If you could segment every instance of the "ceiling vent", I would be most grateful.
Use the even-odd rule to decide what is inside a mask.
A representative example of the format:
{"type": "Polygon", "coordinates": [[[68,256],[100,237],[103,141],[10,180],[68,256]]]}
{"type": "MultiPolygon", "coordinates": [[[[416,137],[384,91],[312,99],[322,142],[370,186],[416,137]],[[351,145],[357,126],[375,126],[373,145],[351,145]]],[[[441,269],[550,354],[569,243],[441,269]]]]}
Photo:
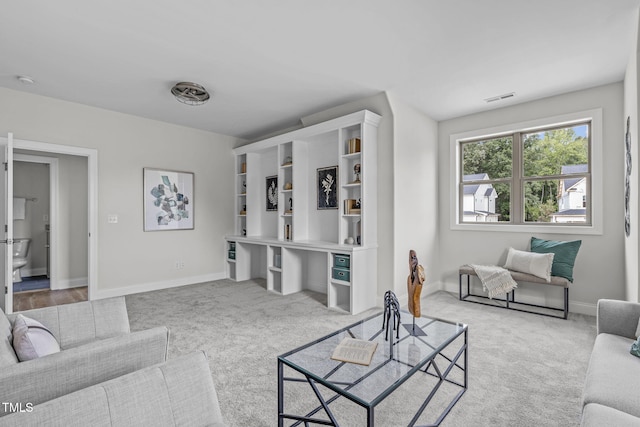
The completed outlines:
{"type": "Polygon", "coordinates": [[[515,92],[510,92],[512,93],[509,93],[493,97],[484,99],[485,102],[488,103],[499,101],[510,98],[515,96],[515,92]]]}
{"type": "Polygon", "coordinates": [[[210,99],[210,95],[204,87],[198,84],[189,82],[179,82],[170,90],[177,100],[185,104],[194,106],[198,105],[202,105],[210,99]]]}

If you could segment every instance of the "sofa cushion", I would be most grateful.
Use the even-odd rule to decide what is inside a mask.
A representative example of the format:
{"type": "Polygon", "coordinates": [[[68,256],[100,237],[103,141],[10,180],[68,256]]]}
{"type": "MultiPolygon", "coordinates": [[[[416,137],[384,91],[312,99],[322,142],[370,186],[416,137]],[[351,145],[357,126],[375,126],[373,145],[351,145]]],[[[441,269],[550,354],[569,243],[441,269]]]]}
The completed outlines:
{"type": "Polygon", "coordinates": [[[637,327],[635,335],[636,335],[636,338],[640,338],[640,318],[639,318],[637,327]]]}
{"type": "Polygon", "coordinates": [[[17,364],[19,362],[12,345],[12,326],[2,310],[0,310],[0,367],[17,364]]]}
{"type": "Polygon", "coordinates": [[[634,379],[640,371],[640,358],[635,357],[628,352],[634,340],[627,338],[605,333],[599,333],[596,338],[587,371],[585,382],[583,397],[584,404],[597,403],[640,417],[640,388],[634,379]]]}
{"type": "Polygon", "coordinates": [[[530,274],[543,279],[547,282],[550,282],[551,272],[554,257],[554,253],[536,253],[524,251],[520,251],[513,248],[509,248],[506,260],[504,267],[510,270],[530,274]]]}
{"type": "Polygon", "coordinates": [[[551,275],[555,276],[564,277],[573,283],[573,270],[576,257],[581,244],[581,240],[571,241],[561,241],[545,240],[534,237],[532,237],[530,242],[531,252],[542,253],[554,253],[554,256],[551,275]]]}
{"type": "Polygon", "coordinates": [[[586,405],[583,409],[581,427],[601,427],[605,426],[628,427],[640,427],[640,418],[631,415],[606,406],[594,403],[586,405]]]}
{"type": "Polygon", "coordinates": [[[22,314],[18,314],[14,322],[13,331],[13,346],[18,359],[22,362],[60,352],[60,346],[51,332],[39,322],[24,316],[22,314]]]}

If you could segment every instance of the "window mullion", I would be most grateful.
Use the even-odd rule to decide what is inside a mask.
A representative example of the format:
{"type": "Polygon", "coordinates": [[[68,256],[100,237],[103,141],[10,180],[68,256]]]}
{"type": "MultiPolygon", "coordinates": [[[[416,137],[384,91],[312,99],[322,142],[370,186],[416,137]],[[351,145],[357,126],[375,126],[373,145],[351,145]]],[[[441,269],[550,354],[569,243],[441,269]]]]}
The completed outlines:
{"type": "Polygon", "coordinates": [[[523,168],[522,154],[521,133],[517,132],[513,134],[512,141],[512,153],[513,157],[512,162],[512,177],[511,186],[512,190],[511,205],[511,223],[516,224],[520,224],[524,223],[523,201],[523,182],[522,184],[523,168]]]}

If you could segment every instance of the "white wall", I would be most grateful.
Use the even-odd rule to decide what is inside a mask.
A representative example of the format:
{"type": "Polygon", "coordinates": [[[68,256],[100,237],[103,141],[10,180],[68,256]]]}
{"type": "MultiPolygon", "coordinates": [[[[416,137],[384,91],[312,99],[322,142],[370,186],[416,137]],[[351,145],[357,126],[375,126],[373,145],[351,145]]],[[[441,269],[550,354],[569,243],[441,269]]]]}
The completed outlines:
{"type": "Polygon", "coordinates": [[[58,159],[58,217],[57,224],[52,224],[51,227],[58,227],[57,283],[52,283],[52,288],[58,289],[83,285],[87,285],[88,271],[88,162],[86,157],[55,154],[58,159]]]}
{"type": "Polygon", "coordinates": [[[411,249],[416,251],[420,263],[425,269],[426,278],[423,296],[438,289],[440,281],[440,251],[438,239],[439,234],[437,185],[438,177],[438,126],[436,122],[424,114],[406,104],[391,93],[388,95],[394,118],[394,201],[393,205],[394,215],[394,269],[395,291],[401,301],[406,301],[407,290],[406,279],[409,273],[408,257],[411,249]]]}
{"type": "Polygon", "coordinates": [[[225,277],[224,235],[233,232],[234,198],[229,181],[234,174],[231,147],[239,141],[230,137],[21,92],[0,88],[0,136],[12,131],[15,138],[96,149],[98,153],[98,292],[92,298],[135,292],[225,277]],[[155,232],[143,232],[142,171],[145,166],[195,172],[195,230],[155,232]],[[107,215],[118,214],[118,224],[107,224],[107,215]],[[183,261],[185,265],[180,271],[175,268],[176,261],[183,261]]]}
{"type": "MultiPolygon", "coordinates": [[[[458,292],[458,267],[467,263],[503,264],[509,247],[527,251],[532,233],[464,231],[450,229],[450,197],[456,197],[450,193],[450,135],[458,133],[598,108],[603,108],[604,162],[604,229],[602,235],[573,235],[536,233],[536,237],[557,240],[583,240],[574,270],[575,281],[570,290],[570,311],[595,314],[595,304],[599,298],[623,299],[625,291],[624,255],[623,194],[624,143],[623,134],[623,87],[621,83],[617,83],[454,119],[439,123],[439,184],[440,262],[445,289],[458,292]]],[[[539,286],[532,293],[530,287],[522,287],[518,294],[535,302],[561,304],[562,294],[556,288],[545,291],[544,300],[538,300],[539,286]]]]}
{"type": "MultiPolygon", "coordinates": [[[[624,86],[624,112],[622,125],[626,131],[626,119],[630,116],[632,171],[630,179],[631,190],[630,195],[630,211],[631,233],[625,240],[625,298],[630,301],[640,301],[640,280],[639,263],[640,259],[639,236],[640,225],[639,204],[639,189],[640,183],[638,169],[639,153],[638,146],[639,142],[638,123],[640,119],[638,108],[638,84],[640,65],[639,66],[640,56],[638,52],[640,45],[638,30],[636,25],[636,38],[625,75],[624,86]]],[[[626,173],[626,166],[624,162],[621,171],[623,178],[626,173]]],[[[635,20],[638,22],[638,15],[635,20]]],[[[627,155],[623,151],[623,156],[627,155]]]]}

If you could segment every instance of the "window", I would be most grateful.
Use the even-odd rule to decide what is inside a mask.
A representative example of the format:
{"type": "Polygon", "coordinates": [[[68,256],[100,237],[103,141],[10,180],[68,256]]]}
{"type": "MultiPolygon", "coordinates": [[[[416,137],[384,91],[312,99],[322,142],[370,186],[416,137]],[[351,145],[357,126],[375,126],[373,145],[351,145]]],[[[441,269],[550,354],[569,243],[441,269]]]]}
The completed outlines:
{"type": "Polygon", "coordinates": [[[533,227],[561,228],[576,227],[594,227],[594,200],[601,197],[593,198],[593,147],[597,145],[599,151],[600,143],[594,144],[594,125],[599,128],[600,119],[593,115],[569,121],[549,119],[536,122],[534,126],[528,123],[498,133],[493,129],[452,136],[452,142],[455,146],[455,179],[457,203],[455,203],[455,225],[479,225],[519,226],[531,231],[533,227]]]}

